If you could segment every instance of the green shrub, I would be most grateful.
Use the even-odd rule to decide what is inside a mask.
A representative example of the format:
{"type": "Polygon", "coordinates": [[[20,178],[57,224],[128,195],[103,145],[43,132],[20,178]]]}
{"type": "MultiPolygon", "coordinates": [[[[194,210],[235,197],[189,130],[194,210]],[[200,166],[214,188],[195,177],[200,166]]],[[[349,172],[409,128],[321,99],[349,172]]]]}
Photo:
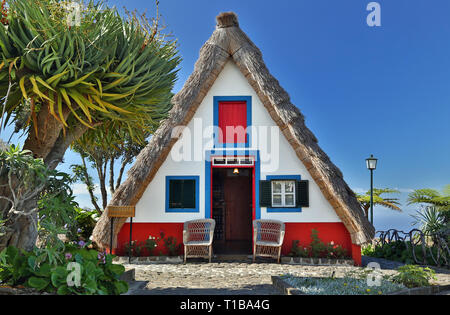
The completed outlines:
{"type": "MultiPolygon", "coordinates": [[[[70,185],[74,179],[68,174],[47,168],[41,159],[34,159],[29,151],[23,150],[12,146],[8,152],[0,150],[2,161],[10,173],[21,177],[21,186],[17,190],[17,194],[29,195],[26,189],[41,185],[42,189],[33,191],[37,194],[38,204],[38,218],[37,227],[39,238],[39,244],[30,251],[25,251],[12,246],[3,249],[0,253],[0,283],[15,286],[21,285],[34,288],[39,291],[63,294],[121,294],[128,290],[127,283],[119,280],[124,270],[123,266],[112,263],[113,256],[87,248],[85,241],[79,241],[78,229],[76,220],[78,205],[70,185]],[[72,286],[68,284],[67,277],[73,274],[70,266],[73,262],[79,267],[80,285],[72,286]],[[61,235],[78,242],[65,244],[60,238],[61,235]],[[40,181],[39,185],[35,183],[40,181]]],[[[0,220],[11,220],[13,217],[2,216],[0,212],[0,220]]],[[[0,226],[0,235],[4,232],[0,226]]],[[[22,200],[28,200],[24,196],[22,200]]]]}
{"type": "Polygon", "coordinates": [[[425,268],[415,265],[405,265],[398,268],[397,269],[399,273],[392,278],[393,281],[404,285],[409,288],[415,287],[430,286],[430,279],[436,279],[435,275],[435,271],[427,267],[425,268]]]}
{"type": "Polygon", "coordinates": [[[120,276],[124,273],[125,269],[122,265],[111,263],[114,256],[86,248],[86,243],[81,241],[77,244],[66,244],[65,248],[63,252],[53,252],[49,249],[42,249],[36,248],[32,251],[28,252],[11,246],[4,249],[0,254],[0,283],[16,286],[21,285],[33,288],[39,291],[65,295],[70,294],[86,294],[115,295],[124,293],[128,291],[128,284],[120,280],[120,276]],[[80,274],[80,283],[72,285],[67,281],[76,269],[71,268],[71,263],[78,263],[80,274]]]}
{"type": "MultiPolygon", "coordinates": [[[[413,245],[409,241],[405,243],[404,241],[392,241],[383,245],[379,244],[375,245],[368,245],[362,249],[362,255],[390,260],[395,261],[401,262],[407,264],[412,264],[416,263],[413,255],[412,250],[413,246],[417,260],[420,262],[424,262],[430,265],[435,265],[434,260],[430,256],[430,251],[437,258],[437,248],[426,247],[427,256],[424,261],[423,253],[421,245],[413,245]]],[[[442,256],[440,259],[440,263],[445,265],[445,260],[442,256]]]]}
{"type": "Polygon", "coordinates": [[[128,256],[137,257],[141,257],[143,253],[144,242],[135,241],[131,241],[131,256],[130,253],[130,244],[127,242],[124,247],[125,250],[125,254],[128,256]]]}
{"type": "Polygon", "coordinates": [[[177,244],[177,240],[175,237],[171,236],[170,236],[166,238],[163,238],[164,245],[167,251],[169,257],[170,256],[176,256],[180,254],[182,244],[180,243],[177,244]]]}
{"type": "Polygon", "coordinates": [[[158,241],[161,239],[152,236],[150,235],[148,239],[145,241],[145,245],[144,245],[147,251],[150,256],[154,255],[154,251],[157,246],[158,246],[158,241]]]}
{"type": "Polygon", "coordinates": [[[375,246],[372,244],[368,244],[364,246],[362,246],[361,250],[361,254],[365,256],[369,256],[373,257],[374,255],[375,246]]]}
{"type": "MultiPolygon", "coordinates": [[[[149,256],[156,255],[157,248],[159,250],[158,255],[176,256],[180,255],[182,247],[182,243],[178,243],[176,238],[173,236],[168,236],[166,237],[165,233],[161,231],[159,237],[154,237],[150,235],[148,239],[144,241],[138,241],[136,240],[131,242],[131,256],[134,257],[149,256]]],[[[125,255],[129,256],[130,247],[128,242],[124,244],[124,249],[125,255]]]]}
{"type": "Polygon", "coordinates": [[[98,217],[96,210],[84,209],[78,207],[74,210],[76,210],[76,215],[75,219],[78,233],[83,239],[88,240],[92,234],[93,230],[95,227],[98,217]]]}
{"type": "Polygon", "coordinates": [[[307,247],[301,246],[300,247],[299,240],[293,240],[290,255],[296,257],[301,257],[305,258],[310,256],[309,250],[307,247]]]}

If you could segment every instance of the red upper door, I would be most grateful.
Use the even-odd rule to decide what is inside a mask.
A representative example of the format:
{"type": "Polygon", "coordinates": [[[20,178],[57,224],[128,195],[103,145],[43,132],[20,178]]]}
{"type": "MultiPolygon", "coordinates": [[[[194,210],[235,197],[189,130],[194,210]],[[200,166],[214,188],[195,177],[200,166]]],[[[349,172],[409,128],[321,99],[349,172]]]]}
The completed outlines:
{"type": "Polygon", "coordinates": [[[247,105],[245,101],[223,101],[219,103],[219,119],[218,126],[220,129],[219,143],[224,144],[245,144],[247,141],[247,136],[246,132],[247,124],[247,105]]]}

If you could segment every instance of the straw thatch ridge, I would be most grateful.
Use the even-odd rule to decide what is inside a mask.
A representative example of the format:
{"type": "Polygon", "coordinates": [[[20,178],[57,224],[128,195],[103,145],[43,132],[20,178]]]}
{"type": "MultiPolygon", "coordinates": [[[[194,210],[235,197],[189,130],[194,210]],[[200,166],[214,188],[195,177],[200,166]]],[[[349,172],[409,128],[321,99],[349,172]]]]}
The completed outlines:
{"type": "MultiPolygon", "coordinates": [[[[163,122],[146,147],[139,155],[135,163],[128,173],[127,180],[116,190],[109,205],[136,205],[178,138],[172,136],[172,129],[177,126],[186,126],[227,62],[233,60],[255,91],[273,119],[277,124],[320,189],[348,230],[353,244],[362,244],[372,239],[375,231],[365,216],[362,209],[353,192],[344,181],[342,173],[331,161],[319,146],[316,138],[305,125],[304,118],[297,107],[292,104],[289,96],[279,83],[269,72],[264,62],[260,51],[239,27],[237,16],[231,12],[220,14],[217,18],[217,26],[211,37],[200,50],[200,55],[193,72],[186,82],[182,90],[172,98],[173,107],[167,119],[163,122]]],[[[94,230],[92,239],[101,247],[105,248],[109,247],[110,231],[110,220],[104,212],[94,230]]],[[[116,235],[126,220],[115,220],[114,234],[116,235]]]]}

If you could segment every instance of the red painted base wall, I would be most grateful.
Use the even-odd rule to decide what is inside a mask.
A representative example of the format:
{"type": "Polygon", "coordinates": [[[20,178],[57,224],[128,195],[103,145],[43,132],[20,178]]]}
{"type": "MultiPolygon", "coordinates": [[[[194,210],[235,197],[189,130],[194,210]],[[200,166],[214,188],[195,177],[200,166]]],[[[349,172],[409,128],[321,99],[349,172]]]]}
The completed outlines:
{"type": "Polygon", "coordinates": [[[286,230],[282,252],[283,255],[287,255],[290,251],[294,240],[299,240],[299,245],[306,246],[310,244],[311,240],[311,233],[313,229],[317,230],[320,240],[325,243],[333,242],[342,246],[350,253],[351,251],[351,240],[348,231],[342,223],[285,223],[286,230]]]}
{"type": "MultiPolygon", "coordinates": [[[[298,240],[301,246],[305,246],[309,245],[311,241],[311,232],[313,228],[319,232],[318,236],[324,243],[333,242],[340,245],[346,249],[357,265],[361,265],[361,250],[359,245],[352,244],[350,236],[343,223],[285,223],[286,231],[282,251],[282,255],[287,255],[291,250],[292,244],[294,240],[298,240]]],[[[182,239],[183,223],[133,223],[133,235],[132,240],[143,242],[148,239],[150,235],[154,237],[159,237],[162,231],[166,237],[171,236],[175,237],[178,243],[182,243],[182,239]]],[[[130,224],[125,223],[118,235],[118,248],[115,249],[114,253],[120,255],[125,255],[125,246],[129,241],[129,230],[130,224]]],[[[167,251],[162,241],[152,254],[157,255],[161,252],[162,255],[166,255],[167,251]]],[[[149,254],[144,251],[144,255],[149,254]]]]}
{"type": "MultiPolygon", "coordinates": [[[[133,223],[132,232],[132,241],[145,242],[150,236],[159,238],[162,231],[166,237],[172,236],[176,238],[177,243],[182,243],[183,241],[182,234],[183,236],[183,223],[133,223]]],[[[125,223],[119,233],[117,239],[118,243],[118,247],[112,252],[118,255],[125,255],[125,246],[129,243],[130,233],[130,223],[125,223]]],[[[157,255],[161,252],[162,255],[166,255],[167,251],[165,247],[163,242],[159,242],[158,247],[154,250],[153,255],[157,255]]],[[[144,252],[145,255],[149,253],[144,252]]]]}

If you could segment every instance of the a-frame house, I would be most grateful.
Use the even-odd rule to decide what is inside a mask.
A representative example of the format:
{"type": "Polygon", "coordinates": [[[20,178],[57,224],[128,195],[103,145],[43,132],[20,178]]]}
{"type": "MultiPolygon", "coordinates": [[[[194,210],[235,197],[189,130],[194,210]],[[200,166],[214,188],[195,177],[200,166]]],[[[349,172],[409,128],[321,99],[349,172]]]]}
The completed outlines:
{"type": "MultiPolygon", "coordinates": [[[[306,246],[311,240],[311,230],[316,229],[324,242],[333,242],[346,248],[357,265],[361,263],[360,245],[371,240],[374,234],[374,227],[368,222],[355,195],[345,182],[341,172],[319,146],[316,138],[306,126],[300,110],[291,103],[289,96],[267,69],[261,52],[240,28],[235,14],[230,12],[218,15],[216,29],[200,51],[200,56],[191,75],[180,92],[173,97],[173,107],[168,118],[161,125],[128,173],[127,179],[114,193],[110,205],[135,205],[136,215],[133,221],[133,240],[143,241],[162,232],[167,236],[173,236],[181,243],[184,221],[202,218],[216,218],[215,247],[219,251],[251,254],[252,219],[277,219],[287,224],[282,254],[290,252],[293,239],[306,246]]],[[[93,240],[102,247],[109,248],[110,232],[110,220],[105,212],[93,232],[93,240]]],[[[118,253],[128,241],[129,225],[125,219],[115,220],[115,247],[118,253]]]]}

